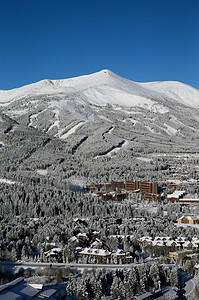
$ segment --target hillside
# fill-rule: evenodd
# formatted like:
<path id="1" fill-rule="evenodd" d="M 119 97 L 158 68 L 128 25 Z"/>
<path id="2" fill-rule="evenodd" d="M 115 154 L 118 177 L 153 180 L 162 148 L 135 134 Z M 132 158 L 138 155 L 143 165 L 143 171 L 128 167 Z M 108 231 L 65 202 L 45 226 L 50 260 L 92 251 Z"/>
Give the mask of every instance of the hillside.
<path id="1" fill-rule="evenodd" d="M 137 83 L 121 77 L 108 70 L 103 70 L 93 74 L 62 80 L 44 80 L 19 88 L 7 91 L 0 91 L 0 138 L 1 164 L 6 167 L 0 171 L 4 173 L 9 172 L 9 176 L 23 173 L 23 177 L 40 176 L 45 173 L 60 182 L 60 170 L 67 170 L 68 174 L 63 176 L 66 180 L 72 176 L 87 177 L 91 169 L 95 173 L 103 161 L 105 167 L 110 166 L 110 159 L 112 159 L 113 169 L 129 162 L 134 163 L 134 157 L 139 155 L 140 151 L 144 153 L 162 152 L 166 153 L 193 152 L 198 151 L 199 114 L 199 91 L 187 85 L 177 82 L 163 82 Z"/>

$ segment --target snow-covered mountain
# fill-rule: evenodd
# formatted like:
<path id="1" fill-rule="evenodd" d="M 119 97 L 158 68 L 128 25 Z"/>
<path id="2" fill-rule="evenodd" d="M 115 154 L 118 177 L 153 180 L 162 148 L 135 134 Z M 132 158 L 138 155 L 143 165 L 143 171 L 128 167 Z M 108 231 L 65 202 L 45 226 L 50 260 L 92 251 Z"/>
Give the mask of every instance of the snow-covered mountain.
<path id="1" fill-rule="evenodd" d="M 188 85 L 178 82 L 159 82 L 139 83 L 128 80 L 119 76 L 108 70 L 102 70 L 102 71 L 88 75 L 62 80 L 44 80 L 19 88 L 11 90 L 0 90 L 0 102 L 1 104 L 10 102 L 28 96 L 49 95 L 62 96 L 62 97 L 78 93 L 81 93 L 84 98 L 90 103 L 98 105 L 110 104 L 131 107 L 135 106 L 150 105 L 155 101 L 162 100 L 174 100 L 191 107 L 199 107 L 199 91 Z"/>
<path id="2" fill-rule="evenodd" d="M 71 143 L 78 144 L 78 150 L 89 151 L 97 153 L 97 149 L 103 149 L 106 154 L 106 150 L 119 145 L 131 147 L 131 142 L 136 139 L 140 142 L 144 142 L 148 139 L 155 144 L 169 141 L 175 144 L 186 144 L 188 143 L 197 144 L 199 133 L 199 90 L 185 84 L 178 82 L 158 82 L 140 83 L 131 81 L 121 77 L 108 70 L 102 70 L 102 71 L 88 75 L 68 79 L 58 80 L 45 80 L 15 89 L 6 91 L 0 91 L 0 112 L 14 120 L 19 124 L 29 128 L 34 128 L 51 137 L 59 138 L 63 141 Z M 12 131 L 15 130 L 13 126 Z"/>

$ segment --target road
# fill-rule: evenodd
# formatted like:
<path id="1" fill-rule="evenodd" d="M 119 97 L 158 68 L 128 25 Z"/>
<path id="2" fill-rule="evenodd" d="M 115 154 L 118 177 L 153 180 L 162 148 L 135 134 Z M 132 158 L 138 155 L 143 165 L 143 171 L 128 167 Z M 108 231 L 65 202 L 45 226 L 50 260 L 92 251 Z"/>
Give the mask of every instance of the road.
<path id="1" fill-rule="evenodd" d="M 186 289 L 186 294 L 185 294 L 187 298 L 188 299 L 194 296 L 195 286 L 196 288 L 196 282 L 194 278 L 191 279 L 186 282 L 185 291 Z"/>
<path id="2" fill-rule="evenodd" d="M 63 268 L 70 267 L 87 269 L 92 268 L 100 268 L 115 269 L 130 268 L 134 265 L 138 265 L 136 264 L 85 264 L 67 263 L 50 263 L 32 262 L 10 262 L 4 261 L 6 262 L 0 262 L 0 266 L 1 265 L 12 267 L 24 267 L 22 266 L 35 268 L 38 267 L 51 267 L 49 266 L 56 267 L 61 267 Z"/>
<path id="3" fill-rule="evenodd" d="M 5 262 L 0 262 L 0 266 L 1 265 L 12 267 L 24 267 L 22 266 L 35 268 L 38 267 L 51 267 L 49 266 L 56 267 L 60 267 L 64 268 L 69 267 L 88 269 L 92 268 L 96 268 L 103 269 L 101 268 L 112 269 L 117 269 L 130 268 L 134 266 L 138 266 L 139 265 L 135 263 L 129 264 L 87 264 L 67 263 L 53 263 L 33 262 L 13 262 L 3 261 Z M 148 261 L 148 263 L 155 263 L 152 261 Z"/>

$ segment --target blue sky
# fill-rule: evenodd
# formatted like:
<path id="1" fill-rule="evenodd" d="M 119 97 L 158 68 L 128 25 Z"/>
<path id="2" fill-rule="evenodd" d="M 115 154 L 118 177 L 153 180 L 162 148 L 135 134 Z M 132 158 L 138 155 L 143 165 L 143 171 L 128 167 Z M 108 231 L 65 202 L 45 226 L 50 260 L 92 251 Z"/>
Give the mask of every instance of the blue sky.
<path id="1" fill-rule="evenodd" d="M 195 0 L 165 0 L 141 0 L 105 0 L 76 0 L 72 1 L 64 0 L 0 0 L 0 89 L 8 89 L 17 87 L 46 78 L 53 79 L 72 77 L 95 72 L 104 69 L 109 69 L 118 74 L 134 81 L 145 81 L 178 80 L 199 88 L 198 72 L 199 68 L 199 20 L 198 16 L 199 6 L 199 1 Z"/>

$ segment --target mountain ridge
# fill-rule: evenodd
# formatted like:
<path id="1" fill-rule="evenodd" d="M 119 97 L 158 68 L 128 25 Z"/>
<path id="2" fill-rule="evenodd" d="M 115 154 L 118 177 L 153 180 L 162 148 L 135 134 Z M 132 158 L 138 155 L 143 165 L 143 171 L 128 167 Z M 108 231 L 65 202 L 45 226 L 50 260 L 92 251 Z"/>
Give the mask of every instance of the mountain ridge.
<path id="1" fill-rule="evenodd" d="M 65 96 L 75 93 L 87 91 L 89 89 L 95 89 L 92 96 L 89 92 L 88 99 L 92 98 L 92 103 L 95 103 L 95 94 L 104 98 L 103 88 L 106 94 L 108 90 L 107 87 L 111 87 L 109 90 L 113 89 L 113 98 L 115 98 L 115 93 L 121 91 L 133 96 L 136 98 L 134 105 L 133 98 L 127 101 L 118 100 L 114 102 L 114 100 L 110 101 L 111 95 L 107 97 L 105 103 L 127 106 L 132 106 L 140 104 L 144 101 L 144 105 L 146 102 L 142 98 L 157 100 L 172 100 L 191 107 L 199 107 L 199 90 L 196 89 L 186 84 L 176 81 L 168 81 L 138 82 L 132 81 L 117 75 L 109 70 L 105 69 L 98 72 L 87 75 L 84 75 L 72 78 L 54 80 L 50 79 L 46 79 L 14 89 L 8 90 L 0 90 L 0 104 L 2 104 L 19 99 L 25 96 L 33 96 L 49 94 L 57 94 Z M 97 105 L 100 105 L 100 99 L 96 99 Z M 102 105 L 104 105 L 104 101 L 102 101 Z M 136 97 L 143 97 L 139 99 Z M 123 98 L 125 98 L 125 94 Z"/>

